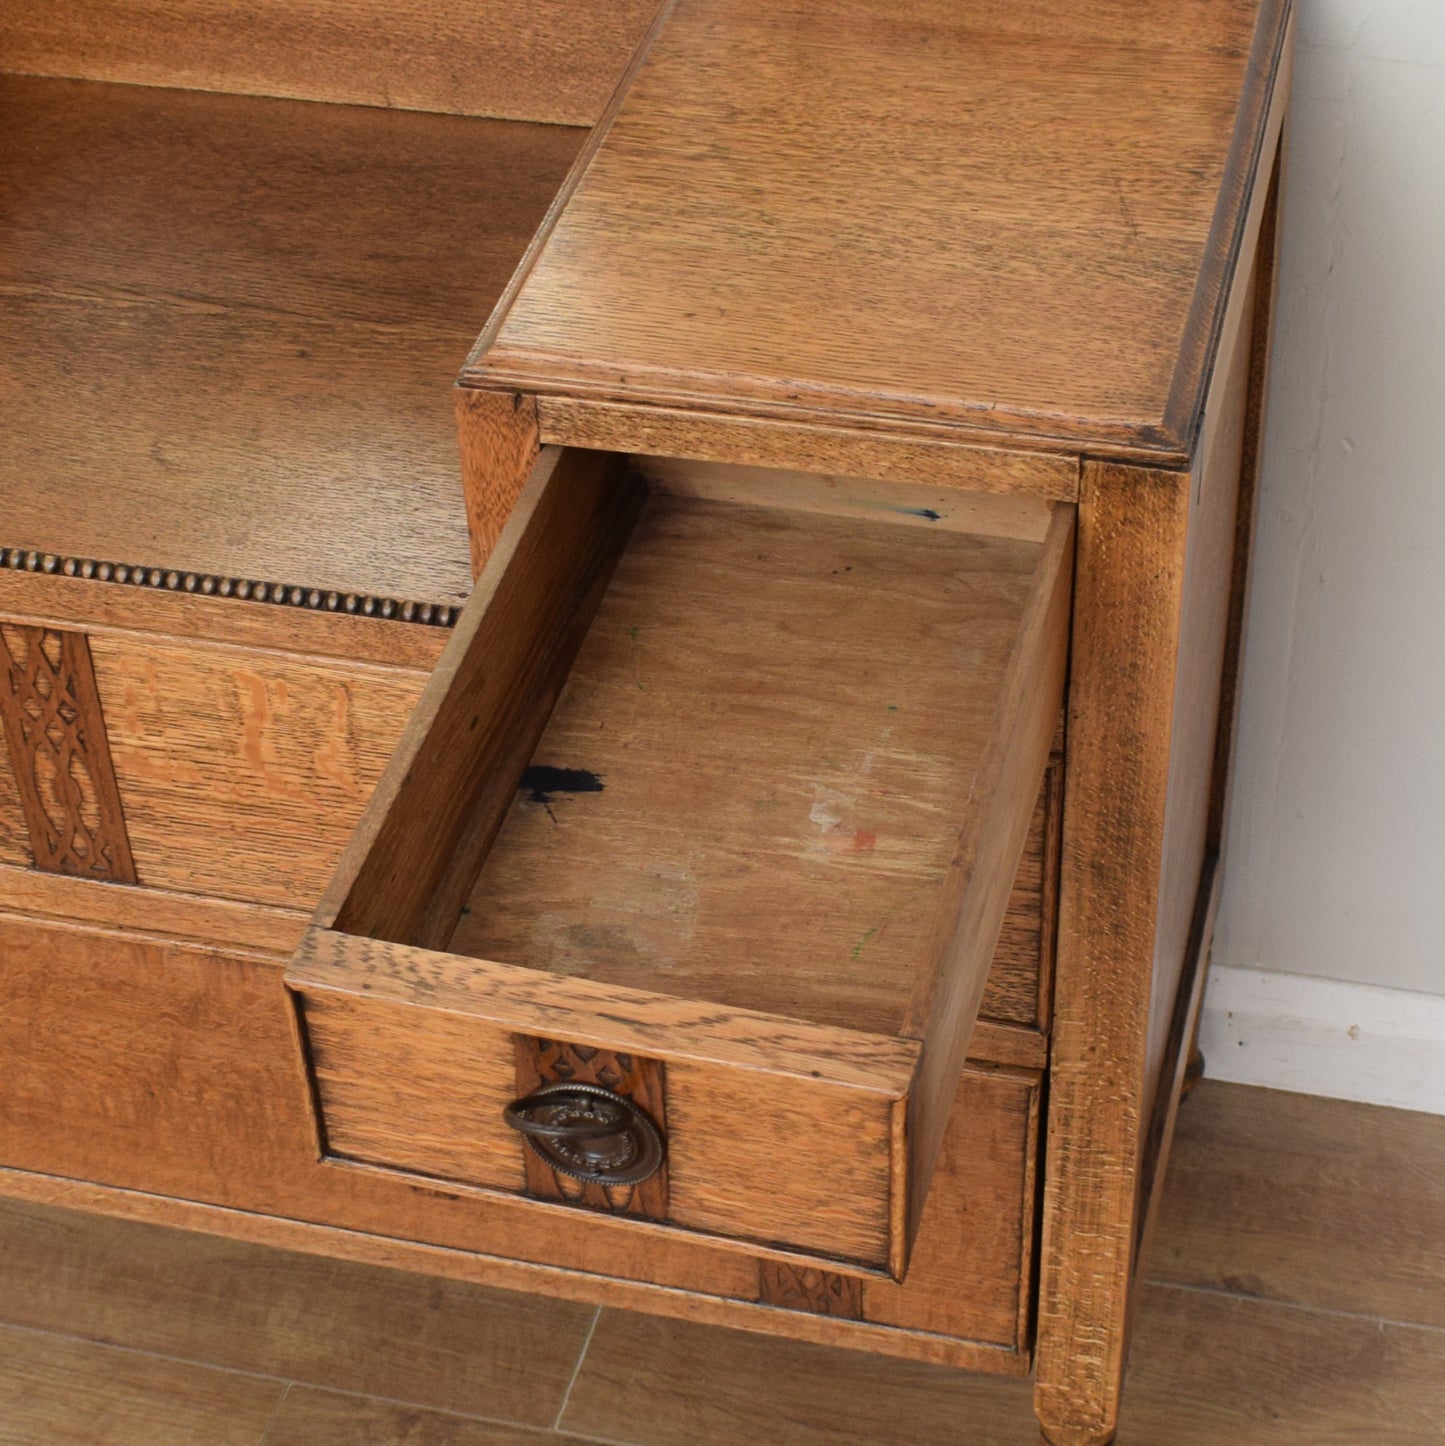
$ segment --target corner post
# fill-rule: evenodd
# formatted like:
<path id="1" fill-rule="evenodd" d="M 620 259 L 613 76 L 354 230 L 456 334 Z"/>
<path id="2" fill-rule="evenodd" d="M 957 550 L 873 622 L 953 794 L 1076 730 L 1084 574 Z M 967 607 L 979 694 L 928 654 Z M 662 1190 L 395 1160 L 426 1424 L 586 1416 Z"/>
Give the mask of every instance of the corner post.
<path id="1" fill-rule="evenodd" d="M 1086 462 L 1081 483 L 1067 744 L 1054 1025 L 1050 1073 L 1035 1409 L 1050 1446 L 1103 1446 L 1114 1439 L 1125 1360 L 1131 1282 L 1143 1206 L 1140 1186 L 1150 1107 L 1149 1038 L 1190 500 L 1190 474 Z"/>
<path id="2" fill-rule="evenodd" d="M 540 453 L 540 439 L 536 398 L 524 394 L 459 386 L 455 390 L 455 405 L 473 575 L 479 576 Z"/>

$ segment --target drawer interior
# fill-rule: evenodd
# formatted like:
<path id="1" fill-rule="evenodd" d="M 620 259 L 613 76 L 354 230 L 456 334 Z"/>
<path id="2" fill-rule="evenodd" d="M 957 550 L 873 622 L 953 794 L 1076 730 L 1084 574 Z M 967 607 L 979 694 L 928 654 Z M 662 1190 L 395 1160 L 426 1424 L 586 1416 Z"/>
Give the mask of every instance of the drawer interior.
<path id="1" fill-rule="evenodd" d="M 1041 540 L 939 532 L 811 512 L 655 492 L 648 497 L 446 947 L 451 953 L 833 1025 L 898 1035 L 904 1029 L 921 959 L 941 926 L 960 820 L 969 812 Z"/>
<path id="2" fill-rule="evenodd" d="M 591 1070 L 600 1049 L 626 1061 L 593 1082 L 637 1090 L 666 1132 L 668 1186 L 641 1212 L 660 1222 L 902 1275 L 1037 801 L 1062 696 L 1073 515 L 1042 503 L 990 528 L 985 507 L 965 525 L 933 527 L 887 493 L 867 509 L 832 510 L 813 495 L 715 497 L 653 487 L 625 457 L 545 450 L 289 970 L 315 1090 L 324 1154 L 346 1160 L 638 1213 L 637 1200 L 546 1194 L 500 1116 L 510 1093 Z"/>

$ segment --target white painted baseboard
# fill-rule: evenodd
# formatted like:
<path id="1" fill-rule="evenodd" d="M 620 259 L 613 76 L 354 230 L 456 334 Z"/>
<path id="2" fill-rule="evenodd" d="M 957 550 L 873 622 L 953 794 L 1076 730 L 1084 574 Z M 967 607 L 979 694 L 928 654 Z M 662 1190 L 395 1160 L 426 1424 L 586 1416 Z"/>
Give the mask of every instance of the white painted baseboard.
<path id="1" fill-rule="evenodd" d="M 1215 965 L 1211 970 L 1201 1019 L 1200 1040 L 1210 1078 L 1445 1115 L 1445 997 L 1291 974 Z"/>

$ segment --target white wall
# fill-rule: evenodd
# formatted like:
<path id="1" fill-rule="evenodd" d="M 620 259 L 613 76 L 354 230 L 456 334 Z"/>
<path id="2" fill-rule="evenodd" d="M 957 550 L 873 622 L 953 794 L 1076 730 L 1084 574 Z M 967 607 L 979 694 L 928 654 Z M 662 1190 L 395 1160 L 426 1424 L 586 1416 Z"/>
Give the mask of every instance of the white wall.
<path id="1" fill-rule="evenodd" d="M 1275 353 L 1262 477 L 1233 808 L 1214 963 L 1445 995 L 1445 104 L 1445 0 L 1300 0 L 1301 28 L 1290 135 Z"/>

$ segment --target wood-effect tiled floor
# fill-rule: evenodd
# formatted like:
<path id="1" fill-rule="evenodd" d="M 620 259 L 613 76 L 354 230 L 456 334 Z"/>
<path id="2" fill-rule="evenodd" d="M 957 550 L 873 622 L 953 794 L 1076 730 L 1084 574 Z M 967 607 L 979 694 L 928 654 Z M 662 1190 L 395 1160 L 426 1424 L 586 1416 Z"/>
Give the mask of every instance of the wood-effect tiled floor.
<path id="1" fill-rule="evenodd" d="M 0 1442 L 69 1446 L 529 1446 L 566 1440 L 661 1446 L 920 1446 L 1036 1446 L 1028 1384 L 529 1297 L 28 1205 L 0 1203 Z M 1445 1119 L 1206 1082 L 1183 1110 L 1164 1213 L 1147 1267 L 1120 1442 L 1127 1446 L 1435 1446 L 1445 1441 Z"/>

